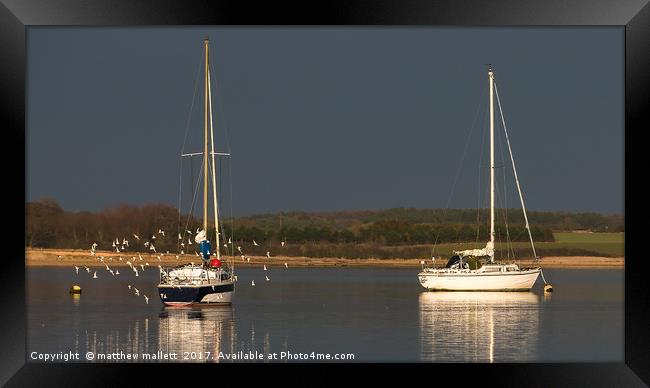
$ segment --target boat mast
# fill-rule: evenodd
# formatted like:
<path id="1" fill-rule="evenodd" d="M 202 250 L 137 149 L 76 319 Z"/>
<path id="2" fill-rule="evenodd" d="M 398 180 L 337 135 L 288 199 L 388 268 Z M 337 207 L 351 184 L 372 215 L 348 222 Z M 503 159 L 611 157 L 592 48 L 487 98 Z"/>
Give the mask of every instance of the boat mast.
<path id="1" fill-rule="evenodd" d="M 212 180 L 213 184 L 212 186 L 213 190 L 213 202 L 215 222 L 215 246 L 214 251 L 216 251 L 216 255 L 217 259 L 220 259 L 220 249 L 218 211 L 217 191 L 216 168 L 215 160 L 214 141 L 213 116 L 212 113 L 211 87 L 211 84 L 212 83 L 208 82 L 209 98 L 209 105 L 211 149 Z M 210 73 L 208 73 L 208 78 L 210 78 Z"/>
<path id="2" fill-rule="evenodd" d="M 204 92 L 204 161 L 203 165 L 204 173 L 204 189 L 203 212 L 203 227 L 207 235 L 208 219 L 208 147 L 208 102 L 209 98 L 208 83 L 208 68 L 209 64 L 208 59 L 208 47 L 209 41 L 207 37 L 204 40 L 205 71 Z"/>
<path id="3" fill-rule="evenodd" d="M 490 64 L 488 71 L 489 78 L 490 108 L 490 243 L 493 250 L 495 239 L 494 212 L 494 194 L 495 192 L 494 181 L 494 111 L 493 91 L 494 85 L 494 80 L 493 71 Z M 492 252 L 490 256 L 490 262 L 494 262 L 494 252 Z"/>

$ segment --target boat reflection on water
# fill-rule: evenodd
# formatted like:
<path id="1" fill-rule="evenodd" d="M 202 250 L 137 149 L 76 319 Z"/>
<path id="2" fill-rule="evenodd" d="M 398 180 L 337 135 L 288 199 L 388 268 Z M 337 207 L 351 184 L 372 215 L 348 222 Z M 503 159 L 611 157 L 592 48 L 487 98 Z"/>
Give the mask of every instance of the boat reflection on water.
<path id="1" fill-rule="evenodd" d="M 164 353 L 176 353 L 180 362 L 200 362 L 204 361 L 219 362 L 218 356 L 220 352 L 229 353 L 235 353 L 236 335 L 234 316 L 231 306 L 206 306 L 204 307 L 180 308 L 172 308 L 166 307 L 159 315 L 159 325 L 158 350 Z"/>
<path id="2" fill-rule="evenodd" d="M 510 362 L 534 360 L 537 356 L 539 329 L 539 296 L 531 292 L 422 292 L 419 297 L 419 313 L 421 354 L 419 358 L 423 361 L 454 362 Z"/>

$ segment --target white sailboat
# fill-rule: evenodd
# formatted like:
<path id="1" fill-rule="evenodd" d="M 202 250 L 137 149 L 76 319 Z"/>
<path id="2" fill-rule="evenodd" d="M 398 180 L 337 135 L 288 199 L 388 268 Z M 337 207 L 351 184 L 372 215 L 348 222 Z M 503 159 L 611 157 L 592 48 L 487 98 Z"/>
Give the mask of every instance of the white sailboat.
<path id="1" fill-rule="evenodd" d="M 159 295 L 163 304 L 171 306 L 186 306 L 196 304 L 231 304 L 234 292 L 234 261 L 229 265 L 222 257 L 220 251 L 220 227 L 218 209 L 214 143 L 214 133 L 212 115 L 212 97 L 210 83 L 209 41 L 206 37 L 204 45 L 204 149 L 202 153 L 185 154 L 181 156 L 203 155 L 203 228 L 198 230 L 194 240 L 200 245 L 202 264 L 191 263 L 172 268 L 161 268 L 158 289 Z M 212 182 L 213 205 L 215 225 L 214 247 L 213 249 L 207 235 L 208 227 L 208 195 L 210 178 Z M 208 147 L 211 143 L 211 153 Z"/>
<path id="2" fill-rule="evenodd" d="M 488 70 L 489 88 L 490 122 L 490 239 L 484 248 L 454 251 L 454 255 L 448 262 L 445 268 L 423 268 L 418 277 L 421 285 L 428 290 L 467 291 L 525 291 L 531 289 L 542 272 L 540 267 L 528 268 L 520 268 L 516 263 L 500 264 L 494 262 L 495 246 L 495 185 L 494 172 L 495 168 L 494 157 L 494 97 L 496 93 L 499 108 L 501 108 L 494 78 L 494 73 L 491 65 Z M 499 109 L 511 159 L 515 179 L 524 216 L 525 224 L 535 258 L 537 257 L 527 217 L 522 194 L 506 129 L 502 111 Z M 467 262 L 462 260 L 470 257 L 481 258 L 488 258 L 488 262 L 477 269 L 471 269 Z M 545 290 L 551 291 L 550 285 L 546 284 Z"/>

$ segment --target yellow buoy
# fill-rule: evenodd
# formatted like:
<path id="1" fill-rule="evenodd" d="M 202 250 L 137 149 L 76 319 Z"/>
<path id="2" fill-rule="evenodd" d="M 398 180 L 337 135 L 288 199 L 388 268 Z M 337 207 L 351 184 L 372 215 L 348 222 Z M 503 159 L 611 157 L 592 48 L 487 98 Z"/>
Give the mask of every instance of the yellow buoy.
<path id="1" fill-rule="evenodd" d="M 544 285 L 544 292 L 553 292 L 553 289 L 552 285 L 547 283 L 547 284 Z"/>
<path id="2" fill-rule="evenodd" d="M 70 289 L 69 292 L 72 294 L 80 294 L 82 290 L 81 291 L 81 287 L 77 285 L 73 285 Z"/>

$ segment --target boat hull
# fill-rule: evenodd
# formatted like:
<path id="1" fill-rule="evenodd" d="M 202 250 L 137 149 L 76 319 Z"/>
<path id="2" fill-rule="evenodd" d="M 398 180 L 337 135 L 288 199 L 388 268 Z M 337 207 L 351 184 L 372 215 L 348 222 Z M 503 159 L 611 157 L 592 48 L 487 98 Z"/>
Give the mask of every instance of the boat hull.
<path id="1" fill-rule="evenodd" d="M 539 269 L 519 271 L 508 273 L 486 273 L 464 272 L 444 272 L 440 273 L 432 272 L 422 272 L 417 275 L 421 285 L 428 290 L 453 291 L 526 291 L 531 289 L 535 283 L 540 273 Z"/>
<path id="2" fill-rule="evenodd" d="M 198 304 L 231 304 L 234 291 L 234 283 L 224 283 L 216 285 L 182 285 L 178 286 L 172 285 L 164 285 L 162 284 L 158 286 L 158 293 L 162 303 L 168 306 L 188 306 Z"/>

